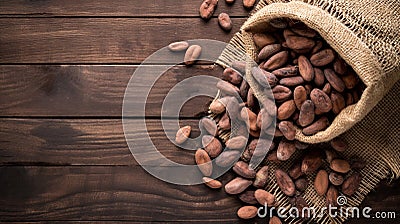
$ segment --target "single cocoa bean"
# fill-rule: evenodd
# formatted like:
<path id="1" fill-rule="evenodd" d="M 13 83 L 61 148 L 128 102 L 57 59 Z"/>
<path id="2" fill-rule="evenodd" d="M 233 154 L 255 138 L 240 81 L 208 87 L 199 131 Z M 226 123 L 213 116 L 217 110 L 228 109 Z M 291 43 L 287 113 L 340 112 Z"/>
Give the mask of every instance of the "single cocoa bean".
<path id="1" fill-rule="evenodd" d="M 328 189 L 329 184 L 328 173 L 324 170 L 320 170 L 317 174 L 315 178 L 314 185 L 314 187 L 318 195 L 323 196 L 321 195 L 325 195 Z"/>
<path id="2" fill-rule="evenodd" d="M 334 62 L 333 64 L 333 68 L 336 73 L 340 75 L 342 75 L 346 74 L 347 70 L 347 66 L 345 62 L 341 57 L 337 57 Z"/>
<path id="3" fill-rule="evenodd" d="M 222 100 L 214 100 L 210 105 L 210 109 L 212 113 L 219 114 L 223 113 L 225 110 L 225 105 L 220 101 Z"/>
<path id="4" fill-rule="evenodd" d="M 220 154 L 215 160 L 216 165 L 220 166 L 221 167 L 227 167 L 233 165 L 240 157 L 240 152 L 235 150 L 228 150 L 230 151 L 225 151 Z"/>
<path id="5" fill-rule="evenodd" d="M 293 122 L 289 121 L 281 121 L 278 126 L 280 130 L 287 140 L 291 141 L 295 139 L 296 131 L 295 126 L 294 128 Z"/>
<path id="6" fill-rule="evenodd" d="M 184 58 L 184 63 L 187 65 L 192 65 L 197 60 L 201 53 L 202 49 L 199 45 L 190 45 L 186 51 Z"/>
<path id="7" fill-rule="evenodd" d="M 277 53 L 268 59 L 265 63 L 263 67 L 265 69 L 271 71 L 279 68 L 286 64 L 288 60 L 289 56 L 289 52 L 287 51 L 282 51 L 278 53 Z"/>
<path id="8" fill-rule="evenodd" d="M 277 151 L 277 156 L 278 160 L 283 161 L 285 161 L 289 159 L 293 154 L 296 150 L 294 143 L 295 142 L 284 140 L 283 140 L 279 143 Z"/>
<path id="9" fill-rule="evenodd" d="M 273 44 L 276 42 L 275 38 L 271 35 L 267 34 L 257 33 L 253 35 L 253 39 L 255 44 L 258 48 L 258 49 L 262 49 L 264 47 L 268 45 Z"/>
<path id="10" fill-rule="evenodd" d="M 230 130 L 231 128 L 230 120 L 228 114 L 226 113 L 224 113 L 220 120 L 219 119 L 218 126 L 219 126 L 221 130 Z"/>
<path id="11" fill-rule="evenodd" d="M 231 30 L 233 25 L 232 26 L 232 22 L 230 16 L 226 13 L 220 13 L 218 17 L 218 22 L 221 28 L 226 31 L 230 31 Z"/>
<path id="12" fill-rule="evenodd" d="M 343 81 L 346 88 L 348 89 L 352 89 L 359 83 L 359 79 L 356 74 L 352 71 L 350 72 L 349 72 L 345 75 L 344 75 L 341 77 Z"/>
<path id="13" fill-rule="evenodd" d="M 310 61 L 304 56 L 302 55 L 298 57 L 298 61 L 299 71 L 300 74 L 304 80 L 309 82 L 313 80 L 315 74 L 314 69 L 311 64 Z"/>
<path id="14" fill-rule="evenodd" d="M 314 103 L 310 100 L 306 100 L 302 105 L 300 111 L 298 122 L 302 127 L 305 127 L 309 125 L 313 122 L 315 117 L 314 108 Z"/>
<path id="15" fill-rule="evenodd" d="M 284 86 L 291 87 L 297 86 L 302 84 L 304 83 L 304 79 L 300 76 L 293 76 L 295 77 L 290 77 L 284 78 L 279 81 L 279 84 Z"/>
<path id="16" fill-rule="evenodd" d="M 237 96 L 235 95 L 239 93 L 239 89 L 235 86 L 228 82 L 221 80 L 217 82 L 217 88 L 221 90 L 224 93 L 228 95 Z"/>
<path id="17" fill-rule="evenodd" d="M 333 185 L 338 186 L 342 184 L 344 180 L 343 176 L 335 172 L 331 172 L 329 175 L 329 180 Z"/>
<path id="18" fill-rule="evenodd" d="M 217 133 L 217 127 L 216 123 L 213 119 L 206 117 L 205 117 L 201 119 L 199 123 L 200 123 L 200 127 L 201 129 L 206 131 L 209 134 L 213 136 L 215 136 Z"/>
<path id="19" fill-rule="evenodd" d="M 336 207 L 338 206 L 337 199 L 339 197 L 339 193 L 337 189 L 333 186 L 331 185 L 328 189 L 327 193 L 326 194 L 326 198 L 327 206 L 330 207 Z"/>
<path id="20" fill-rule="evenodd" d="M 303 158 L 302 162 L 301 171 L 306 174 L 308 174 L 317 171 L 322 164 L 323 162 L 321 156 L 319 152 L 315 150 L 314 150 L 308 154 Z"/>
<path id="21" fill-rule="evenodd" d="M 202 138 L 202 144 L 205 150 L 210 156 L 211 157 L 216 157 L 220 154 L 222 150 L 222 146 L 219 140 L 213 136 L 211 135 L 204 135 Z"/>
<path id="22" fill-rule="evenodd" d="M 300 50 L 310 51 L 315 45 L 315 41 L 309 38 L 300 36 L 291 35 L 287 35 L 285 38 L 286 42 L 288 48 L 295 50 Z"/>
<path id="23" fill-rule="evenodd" d="M 269 44 L 271 45 L 267 45 L 261 49 L 258 55 L 258 59 L 260 60 L 264 60 L 277 53 L 281 50 L 281 44 Z"/>
<path id="24" fill-rule="evenodd" d="M 242 136 L 237 136 L 230 138 L 226 143 L 226 147 L 233 150 L 242 150 L 246 147 L 247 139 L 246 137 Z"/>
<path id="25" fill-rule="evenodd" d="M 311 55 L 312 55 L 318 52 L 322 49 L 323 45 L 323 42 L 318 40 L 315 45 L 312 49 L 311 51 Z"/>
<path id="26" fill-rule="evenodd" d="M 339 137 L 335 138 L 330 141 L 330 146 L 331 144 L 332 148 L 339 152 L 344 152 L 348 147 L 347 143 L 346 141 Z"/>
<path id="27" fill-rule="evenodd" d="M 362 179 L 362 175 L 360 173 L 356 172 L 355 172 L 347 178 L 343 183 L 342 188 L 342 192 L 346 195 L 350 196 L 354 194 L 356 192 L 360 185 Z"/>
<path id="28" fill-rule="evenodd" d="M 257 67 L 253 67 L 251 70 L 253 76 L 260 85 L 264 87 L 269 87 L 267 86 L 273 87 L 277 85 L 278 80 L 275 75 L 271 73 Z"/>
<path id="29" fill-rule="evenodd" d="M 337 115 L 338 114 L 346 107 L 346 103 L 344 98 L 342 94 L 335 92 L 337 91 L 332 91 L 331 96 L 332 105 L 332 109 L 333 113 Z"/>
<path id="30" fill-rule="evenodd" d="M 341 159 L 334 159 L 330 164 L 330 168 L 334 171 L 338 172 L 339 173 L 348 173 L 350 171 L 351 167 L 349 163 L 345 160 Z"/>
<path id="31" fill-rule="evenodd" d="M 251 219 L 257 216 L 258 208 L 254 206 L 242 206 L 237 212 L 238 217 L 242 219 Z M 249 0 L 245 0 L 243 1 L 247 1 Z"/>
<path id="32" fill-rule="evenodd" d="M 256 171 L 253 169 L 249 168 L 249 166 L 246 162 L 242 161 L 237 161 L 239 162 L 236 162 L 233 168 L 233 171 L 240 176 L 246 178 L 254 178 L 256 175 Z"/>
<path id="33" fill-rule="evenodd" d="M 294 91 L 293 95 L 294 99 L 297 109 L 299 109 L 300 110 L 302 105 L 307 99 L 307 94 L 306 89 L 302 86 L 297 86 L 294 90 Z"/>
<path id="34" fill-rule="evenodd" d="M 189 43 L 186 41 L 178 41 L 180 42 L 175 42 L 168 45 L 168 48 L 170 51 L 177 52 L 186 50 L 189 46 Z"/>
<path id="35" fill-rule="evenodd" d="M 262 109 L 261 109 L 257 116 L 257 127 L 261 129 L 262 130 L 267 130 L 273 122 L 274 117 L 272 117 L 264 108 Z"/>
<path id="36" fill-rule="evenodd" d="M 205 150 L 201 149 L 198 149 L 195 154 L 195 160 L 198 167 L 205 177 L 206 176 L 211 176 L 213 168 L 211 160 L 208 154 Z"/>
<path id="37" fill-rule="evenodd" d="M 291 178 L 296 179 L 297 179 L 303 175 L 305 174 L 301 171 L 301 169 L 302 163 L 298 162 L 299 163 L 296 163 L 290 168 L 288 173 Z"/>
<path id="38" fill-rule="evenodd" d="M 257 171 L 254 182 L 253 181 L 253 186 L 258 188 L 262 188 L 266 185 L 268 178 L 268 171 L 269 167 L 267 166 L 263 166 Z"/>
<path id="39" fill-rule="evenodd" d="M 295 33 L 298 34 L 298 35 L 310 38 L 314 38 L 317 34 L 318 33 L 314 30 L 306 26 L 303 27 L 295 28 L 290 29 Z"/>
<path id="40" fill-rule="evenodd" d="M 282 170 L 278 169 L 276 170 L 275 171 L 275 175 L 277 183 L 282 192 L 288 196 L 293 196 L 295 193 L 295 186 L 293 181 L 289 176 L 289 175 Z"/>
<path id="41" fill-rule="evenodd" d="M 229 194 L 237 194 L 241 193 L 248 187 L 252 184 L 252 181 L 244 179 L 240 177 L 236 177 L 236 178 L 232 180 L 225 185 L 225 192 Z"/>
<path id="42" fill-rule="evenodd" d="M 245 100 L 248 94 L 248 92 L 250 88 L 250 87 L 246 80 L 242 80 L 242 82 L 240 86 L 239 93 L 239 94 L 243 100 Z"/>
<path id="43" fill-rule="evenodd" d="M 275 201 L 275 196 L 269 192 L 262 189 L 257 189 L 254 194 L 256 199 L 257 200 L 259 204 L 270 207 L 274 205 Z"/>
<path id="44" fill-rule="evenodd" d="M 358 157 L 352 157 L 351 160 L 351 169 L 353 169 L 359 171 L 361 170 L 366 166 L 365 161 Z"/>
<path id="45" fill-rule="evenodd" d="M 312 135 L 320 131 L 324 130 L 329 126 L 329 122 L 328 118 L 324 116 L 325 117 L 322 117 L 309 126 L 303 129 L 302 131 L 304 135 Z"/>
<path id="46" fill-rule="evenodd" d="M 237 85 L 241 84 L 243 78 L 242 77 L 240 73 L 229 67 L 225 69 L 222 76 L 222 79 L 231 83 L 235 85 Z"/>
<path id="47" fill-rule="evenodd" d="M 298 73 L 298 66 L 289 66 L 281 68 L 280 68 L 273 71 L 272 72 L 276 77 L 283 78 L 287 77 L 296 76 Z"/>
<path id="48" fill-rule="evenodd" d="M 220 181 L 207 177 L 203 177 L 203 182 L 209 187 L 214 189 L 218 189 L 222 187 L 222 183 Z"/>
<path id="49" fill-rule="evenodd" d="M 212 16 L 217 6 L 218 2 L 218 0 L 204 0 L 200 6 L 199 12 L 202 19 L 207 20 L 209 20 Z"/>
<path id="50" fill-rule="evenodd" d="M 308 209 L 309 207 L 306 201 L 303 197 L 299 196 L 298 195 L 295 199 L 295 203 L 296 207 L 299 212 L 300 217 L 305 218 L 309 218 L 310 214 L 310 212 L 305 212 L 308 210 L 304 210 L 305 208 Z"/>
<path id="51" fill-rule="evenodd" d="M 310 96 L 311 99 L 314 104 L 316 110 L 320 111 L 321 113 L 325 113 L 329 112 L 332 108 L 332 104 L 331 100 L 328 95 L 324 92 L 316 88 L 312 90 Z"/>
<path id="52" fill-rule="evenodd" d="M 272 89 L 273 95 L 275 99 L 275 100 L 279 102 L 284 101 L 288 99 L 292 96 L 292 91 L 288 88 L 284 86 L 281 85 L 277 85 Z"/>
<path id="53" fill-rule="evenodd" d="M 335 90 L 339 92 L 343 92 L 345 89 L 345 85 L 342 79 L 336 75 L 336 73 L 331 69 L 325 69 L 324 71 L 325 77 L 329 83 Z"/>
<path id="54" fill-rule="evenodd" d="M 318 68 L 314 68 L 314 82 L 317 87 L 321 87 L 323 86 L 325 82 L 325 78 L 324 74 L 322 70 Z"/>
<path id="55" fill-rule="evenodd" d="M 191 131 L 191 127 L 189 126 L 185 126 L 181 128 L 177 131 L 175 139 L 175 142 L 178 144 L 182 144 L 189 138 Z"/>
<path id="56" fill-rule="evenodd" d="M 269 21 L 269 24 L 273 27 L 279 29 L 283 29 L 287 27 L 288 25 L 288 24 L 285 18 L 274 18 Z"/>
<path id="57" fill-rule="evenodd" d="M 253 8 L 256 1 L 257 0 L 243 0 L 243 6 L 248 9 L 249 9 Z"/>
<path id="58" fill-rule="evenodd" d="M 350 93 L 345 93 L 345 96 L 346 106 L 352 105 L 354 102 L 353 95 Z"/>
<path id="59" fill-rule="evenodd" d="M 331 93 L 332 89 L 330 84 L 328 83 L 326 83 L 323 88 L 322 91 L 328 95 Z"/>
<path id="60" fill-rule="evenodd" d="M 248 190 L 244 192 L 237 197 L 243 202 L 248 204 L 252 204 L 253 205 L 258 203 L 258 202 L 255 197 L 254 195 L 255 191 L 249 190 Z"/>
<path id="61" fill-rule="evenodd" d="M 310 61 L 312 64 L 313 65 L 319 67 L 325 66 L 333 62 L 335 58 L 335 54 L 333 50 L 331 49 L 324 49 L 314 54 L 310 57 Z"/>
<path id="62" fill-rule="evenodd" d="M 255 132 L 259 131 L 259 128 L 257 126 L 257 115 L 248 108 L 247 107 L 243 107 L 240 114 L 243 121 L 245 121 L 246 124 L 249 129 L 250 127 L 250 132 Z"/>
<path id="63" fill-rule="evenodd" d="M 338 154 L 334 151 L 330 149 L 325 149 L 325 153 L 327 162 L 330 163 L 335 159 L 338 158 Z"/>
<path id="64" fill-rule="evenodd" d="M 269 221 L 269 224 L 282 224 L 282 223 L 278 217 L 276 216 L 272 216 Z"/>
<path id="65" fill-rule="evenodd" d="M 277 155 L 277 150 L 274 150 L 270 152 L 267 156 L 267 160 L 274 163 L 278 163 L 282 161 L 278 160 Z"/>
<path id="66" fill-rule="evenodd" d="M 284 102 L 278 109 L 277 113 L 277 117 L 279 120 L 283 120 L 287 119 L 293 115 L 293 114 L 296 110 L 296 106 L 294 100 L 291 100 Z"/>

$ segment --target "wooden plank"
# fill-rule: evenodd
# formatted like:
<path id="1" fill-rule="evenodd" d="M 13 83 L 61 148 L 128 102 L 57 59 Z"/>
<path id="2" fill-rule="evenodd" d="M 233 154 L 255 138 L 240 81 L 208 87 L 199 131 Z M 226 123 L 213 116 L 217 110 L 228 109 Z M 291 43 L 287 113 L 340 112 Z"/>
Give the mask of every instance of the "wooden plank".
<path id="1" fill-rule="evenodd" d="M 100 0 L 71 0 L 67 2 L 62 0 L 42 1 L 4 0 L 0 6 L 0 16 L 87 16 L 123 16 L 146 17 L 172 17 L 176 16 L 183 17 L 191 17 L 200 15 L 198 12 L 201 1 L 197 0 L 187 0 L 178 2 L 175 0 L 149 0 L 145 1 L 137 0 L 118 0 L 114 1 Z M 247 16 L 249 11 L 243 8 L 241 1 L 237 1 L 234 5 L 227 5 L 224 1 L 220 1 L 214 16 L 218 16 L 219 13 L 226 12 L 233 16 Z"/>
<path id="2" fill-rule="evenodd" d="M 139 222 L 144 221 L 171 221 L 208 220 L 231 221 L 236 220 L 235 212 L 239 205 L 239 201 L 233 197 L 228 197 L 223 190 L 212 190 L 203 185 L 191 186 L 180 186 L 166 183 L 151 176 L 140 167 L 19 167 L 0 167 L 0 189 L 2 193 L 0 200 L 0 221 L 61 220 L 130 220 Z M 221 180 L 226 183 L 233 175 L 226 175 Z"/>
<path id="3" fill-rule="evenodd" d="M 192 186 L 181 186 L 169 184 L 152 177 L 139 167 L 45 167 L 15 166 L 13 167 L 0 167 L 0 189 L 2 193 L 0 200 L 0 221 L 30 221 L 37 220 L 41 221 L 80 220 L 89 221 L 93 220 L 102 221 L 112 220 L 141 222 L 156 221 L 164 222 L 173 221 L 185 222 L 198 221 L 240 222 L 235 214 L 241 203 L 235 197 L 225 194 L 223 190 L 212 190 L 202 185 Z M 399 181 L 388 187 L 382 187 L 368 197 L 363 205 L 373 205 L 373 211 L 398 211 L 398 202 L 400 198 Z M 229 173 L 220 178 L 224 184 L 234 176 Z M 260 219 L 258 223 L 266 223 L 266 219 Z M 361 223 L 357 219 L 348 223 Z"/>
<path id="4" fill-rule="evenodd" d="M 19 165 L 23 164 L 48 165 L 138 165 L 131 153 L 127 145 L 124 134 L 121 119 L 85 119 L 0 119 L 0 165 Z M 164 130 L 160 121 L 156 119 L 146 120 L 147 128 L 139 127 L 140 120 L 136 119 L 128 121 L 134 125 L 127 129 L 130 139 L 134 139 L 140 149 L 146 149 L 147 144 L 144 143 L 145 135 L 148 132 L 155 147 L 167 158 L 178 163 L 185 164 L 194 164 L 194 151 L 181 149 L 170 142 L 165 133 L 175 134 L 176 130 L 168 128 Z M 183 120 L 180 125 L 190 125 L 194 128 L 192 136 L 195 137 L 199 134 L 198 127 L 198 120 Z M 134 151 L 139 155 L 148 155 L 144 164 L 154 164 L 154 159 L 149 152 L 140 152 Z M 199 146 L 186 144 L 185 146 L 191 146 L 195 149 Z"/>
<path id="5" fill-rule="evenodd" d="M 198 18 L 79 18 L 0 18 L 0 26 L 2 30 L 0 37 L 0 63 L 126 63 L 130 64 L 140 63 L 151 54 L 172 42 L 179 40 L 201 39 L 205 38 L 227 42 L 231 39 L 234 33 L 238 31 L 245 18 L 233 18 L 234 29 L 228 34 L 218 27 L 217 18 L 212 19 L 207 23 Z M 160 63 L 167 62 L 178 54 L 167 53 Z"/>
<path id="6" fill-rule="evenodd" d="M 129 81 L 138 66 L 89 66 L 75 65 L 61 66 L 55 65 L 49 66 L 43 65 L 12 65 L 8 66 L 2 65 L 0 69 L 0 115 L 5 116 L 113 116 L 121 117 L 122 112 L 122 105 L 125 91 Z M 180 66 L 175 66 L 162 75 L 152 88 L 146 102 L 146 115 L 151 117 L 160 116 L 164 99 L 173 86 L 186 79 L 201 75 L 206 75 L 218 77 L 222 74 L 222 67 L 213 65 L 201 65 L 192 67 Z M 211 98 L 207 97 L 197 97 L 188 101 L 180 111 L 180 117 L 198 117 L 203 115 L 206 111 Z M 133 90 L 140 93 L 151 87 L 147 86 L 139 86 Z M 141 105 L 134 99 L 129 101 L 131 105 Z M 132 110 L 132 114 L 140 114 L 144 111 L 138 108 L 136 112 Z M 148 66 L 149 69 L 165 67 Z M 147 80 L 148 76 L 144 75 L 141 80 Z"/>

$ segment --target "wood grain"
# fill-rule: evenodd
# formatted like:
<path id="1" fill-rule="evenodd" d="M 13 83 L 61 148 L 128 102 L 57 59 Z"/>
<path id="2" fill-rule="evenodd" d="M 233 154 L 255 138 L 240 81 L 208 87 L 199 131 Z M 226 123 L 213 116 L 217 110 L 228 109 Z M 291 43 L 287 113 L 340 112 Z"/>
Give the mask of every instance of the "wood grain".
<path id="1" fill-rule="evenodd" d="M 93 66 L 71 65 L 67 66 L 23 65 L 12 65 L 8 66 L 2 65 L 0 69 L 0 116 L 7 116 L 107 116 L 122 117 L 122 105 L 126 88 L 131 77 L 136 70 L 138 66 Z M 152 88 L 146 101 L 146 117 L 160 117 L 164 99 L 173 86 L 188 78 L 203 75 L 218 77 L 222 74 L 222 67 L 214 65 L 200 65 L 192 67 L 176 66 L 170 69 L 159 78 Z M 184 105 L 179 114 L 181 118 L 186 117 L 201 117 L 206 111 L 211 98 L 204 96 L 191 99 Z M 140 104 L 135 97 L 126 100 L 133 108 L 130 113 L 139 115 L 143 113 L 143 109 L 138 108 Z M 132 96 L 138 95 L 151 87 L 141 85 L 132 89 Z M 144 73 L 141 77 L 142 82 L 152 80 Z M 161 66 L 145 66 L 149 69 L 165 68 Z M 177 96 L 184 96 L 183 92 Z"/>
<path id="2" fill-rule="evenodd" d="M 55 16 L 115 16 L 152 17 L 190 17 L 199 16 L 198 12 L 201 0 L 187 0 L 183 1 L 169 0 L 149 0 L 145 1 L 139 0 L 118 0 L 112 1 L 112 7 L 109 0 L 71 0 L 67 2 L 62 0 L 42 1 L 10 0 L 2 0 L 2 4 L 0 4 L 0 16 L 38 16 L 42 17 Z M 228 5 L 224 1 L 220 1 L 214 16 L 218 16 L 219 13 L 226 12 L 233 16 L 247 16 L 249 11 L 243 8 L 241 0 L 232 5 Z"/>
<path id="3" fill-rule="evenodd" d="M 133 166 L 138 164 L 132 155 L 127 145 L 124 134 L 121 119 L 0 119 L 0 165 L 13 165 L 20 164 L 43 165 L 131 165 Z M 174 134 L 176 130 L 168 128 L 164 130 L 160 120 L 156 119 L 146 120 L 147 129 L 138 128 L 141 120 L 137 119 L 127 121 L 133 126 L 127 126 L 127 138 L 135 142 L 136 146 L 135 151 L 136 155 L 147 155 L 142 164 L 155 164 L 163 165 L 159 162 L 154 160 L 151 153 L 141 151 L 141 149 L 147 149 L 148 145 L 144 143 L 145 135 L 148 132 L 152 142 L 157 149 L 167 158 L 178 163 L 185 164 L 194 164 L 194 151 L 181 149 L 173 144 L 167 137 L 165 133 Z M 195 137 L 199 134 L 198 127 L 198 120 L 183 120 L 180 125 L 190 125 L 194 128 L 192 136 Z M 185 148 L 191 146 L 194 150 L 201 145 L 184 144 Z"/>
<path id="4" fill-rule="evenodd" d="M 3 30 L 0 34 L 0 63 L 120 63 L 129 64 L 140 63 L 151 54 L 172 42 L 179 40 L 204 39 L 204 38 L 226 42 L 230 40 L 235 32 L 239 31 L 240 25 L 246 20 L 242 18 L 233 18 L 234 27 L 230 34 L 226 34 L 219 26 L 216 18 L 212 19 L 207 23 L 198 18 L 90 18 L 36 18 L 32 19 L 22 18 L 0 18 L 0 26 Z M 170 62 L 177 54 L 168 53 L 157 62 L 161 63 Z"/>

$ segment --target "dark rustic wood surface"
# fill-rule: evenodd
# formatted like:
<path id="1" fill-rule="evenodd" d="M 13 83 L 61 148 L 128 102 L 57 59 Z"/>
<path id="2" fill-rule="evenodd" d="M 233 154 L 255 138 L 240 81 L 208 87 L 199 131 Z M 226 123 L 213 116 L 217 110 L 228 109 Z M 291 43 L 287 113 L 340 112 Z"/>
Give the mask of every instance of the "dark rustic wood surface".
<path id="1" fill-rule="evenodd" d="M 121 118 L 122 101 L 127 83 L 140 62 L 156 50 L 176 40 L 203 38 L 228 41 L 235 32 L 227 33 L 218 28 L 216 17 L 219 12 L 230 12 L 237 32 L 249 12 L 243 9 L 241 0 L 229 7 L 221 0 L 214 18 L 207 23 L 198 18 L 199 0 L 178 1 L 174 0 L 119 0 L 53 1 L 2 0 L 0 5 L 0 222 L 36 223 L 43 221 L 77 223 L 97 223 L 190 222 L 199 223 L 220 222 L 231 223 L 244 222 L 238 220 L 235 213 L 240 204 L 236 198 L 228 196 L 221 190 L 211 190 L 202 185 L 192 186 L 177 186 L 160 181 L 144 171 L 133 158 L 127 146 L 123 132 Z M 146 108 L 146 122 L 150 136 L 163 155 L 174 161 L 185 164 L 193 164 L 193 152 L 177 148 L 165 136 L 159 119 L 163 99 L 170 88 L 186 78 L 197 75 L 217 75 L 223 70 L 218 66 L 202 64 L 191 67 L 178 66 L 169 70 L 152 88 Z M 370 193 L 362 205 L 372 207 L 374 211 L 397 211 L 399 217 L 400 185 L 399 181 L 388 183 L 384 180 L 376 190 Z M 209 97 L 194 98 L 185 104 L 179 115 L 182 124 L 190 124 L 196 128 L 199 119 L 205 112 Z M 382 223 L 388 220 L 353 220 L 347 223 Z M 140 139 L 144 130 L 137 130 L 131 135 Z M 233 175 L 229 173 L 220 178 L 226 183 Z M 140 118 L 134 118 L 131 122 L 139 122 Z M 266 220 L 255 220 L 259 223 L 266 223 Z"/>

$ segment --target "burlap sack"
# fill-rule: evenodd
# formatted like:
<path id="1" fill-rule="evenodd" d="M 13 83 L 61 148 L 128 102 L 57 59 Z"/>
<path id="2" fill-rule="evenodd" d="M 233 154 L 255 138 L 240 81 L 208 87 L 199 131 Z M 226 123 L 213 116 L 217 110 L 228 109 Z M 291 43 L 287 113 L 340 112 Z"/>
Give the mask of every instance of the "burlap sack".
<path id="1" fill-rule="evenodd" d="M 356 155 L 368 163 L 361 173 L 363 177 L 360 188 L 353 196 L 347 198 L 347 202 L 342 208 L 358 206 L 369 192 L 384 178 L 394 179 L 400 177 L 400 122 L 398 116 L 400 112 L 400 80 L 400 47 L 400 3 L 396 0 L 365 0 L 351 1 L 343 0 L 293 1 L 286 3 L 275 1 L 261 0 L 258 4 L 250 17 L 243 25 L 240 32 L 236 34 L 220 57 L 217 63 L 223 66 L 230 66 L 233 61 L 246 59 L 244 55 L 237 54 L 237 50 L 244 51 L 254 59 L 257 53 L 252 38 L 251 30 L 274 18 L 284 17 L 300 20 L 310 27 L 318 31 L 321 35 L 332 47 L 356 72 L 366 85 L 366 89 L 358 103 L 343 110 L 336 118 L 328 129 L 311 136 L 304 136 L 301 131 L 297 132 L 296 139 L 310 143 L 317 143 L 324 142 L 344 133 L 344 137 L 351 147 L 342 155 L 348 159 Z M 315 207 L 318 215 L 326 204 L 325 198 L 317 195 L 312 185 L 315 175 L 307 176 L 311 183 L 304 194 L 305 199 L 310 207 Z M 266 189 L 275 195 L 279 206 L 289 209 L 290 205 L 287 197 L 281 192 L 274 179 L 273 172 L 278 166 L 270 164 L 270 181 Z M 332 217 L 325 212 L 323 216 L 314 218 L 309 222 L 328 223 L 340 223 L 348 218 L 342 216 Z M 246 71 L 246 78 L 260 100 L 264 97 L 249 71 Z M 299 152 L 288 161 L 279 165 L 280 169 L 287 170 L 300 156 Z M 287 218 L 284 223 L 301 223 L 301 219 Z M 226 132 L 222 138 L 229 136 Z"/>

